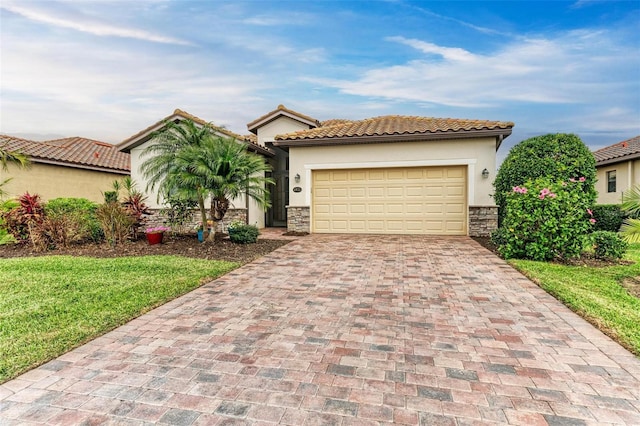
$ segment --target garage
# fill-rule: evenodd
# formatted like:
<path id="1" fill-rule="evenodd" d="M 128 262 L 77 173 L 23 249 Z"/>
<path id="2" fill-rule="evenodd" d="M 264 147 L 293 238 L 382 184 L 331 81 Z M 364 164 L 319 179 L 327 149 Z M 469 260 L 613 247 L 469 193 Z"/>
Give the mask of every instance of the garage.
<path id="1" fill-rule="evenodd" d="M 313 170 L 312 175 L 312 232 L 322 233 L 424 234 L 437 235 L 467 235 L 467 166 L 442 166 L 435 167 L 372 168 L 327 170 Z"/>

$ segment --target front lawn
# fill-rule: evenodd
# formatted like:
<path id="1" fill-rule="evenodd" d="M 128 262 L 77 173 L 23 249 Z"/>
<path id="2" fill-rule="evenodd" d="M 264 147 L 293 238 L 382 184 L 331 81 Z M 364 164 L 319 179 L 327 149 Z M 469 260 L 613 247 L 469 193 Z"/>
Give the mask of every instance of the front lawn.
<path id="1" fill-rule="evenodd" d="M 186 293 L 211 279 L 218 277 L 239 266 L 238 263 L 198 259 L 175 256 L 152 256 L 109 258 L 98 258 L 63 256 L 46 256 L 31 258 L 0 259 L 0 384 L 28 370 L 68 351 L 178 296 Z"/>
<path id="2" fill-rule="evenodd" d="M 602 267 L 572 266 L 541 262 L 521 260 L 509 260 L 509 263 L 566 305 L 638 356 L 640 356 L 640 299 L 630 293 L 622 284 L 625 279 L 640 277 L 640 243 L 629 247 L 626 258 L 635 262 L 631 265 L 622 265 Z"/>

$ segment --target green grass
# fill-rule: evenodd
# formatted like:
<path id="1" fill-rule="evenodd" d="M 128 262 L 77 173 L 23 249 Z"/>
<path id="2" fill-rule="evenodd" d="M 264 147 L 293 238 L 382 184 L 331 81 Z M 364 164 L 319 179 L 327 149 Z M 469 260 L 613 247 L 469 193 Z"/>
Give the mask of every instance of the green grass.
<path id="1" fill-rule="evenodd" d="M 45 257 L 8 259 L 0 260 L 0 383 L 62 354 L 162 304 L 199 286 L 208 280 L 222 275 L 240 265 L 235 263 L 170 256 L 151 256 L 104 259 L 64 256 L 47 256 Z"/>
<path id="2" fill-rule="evenodd" d="M 519 260 L 509 260 L 514 267 L 533 280 L 549 293 L 624 346 L 636 355 L 640 357 L 640 299 L 630 294 L 621 284 L 624 279 L 640 276 L 640 244 L 631 245 L 625 258 L 636 262 L 631 265 L 621 265 L 605 267 L 568 266 L 551 263 Z"/>

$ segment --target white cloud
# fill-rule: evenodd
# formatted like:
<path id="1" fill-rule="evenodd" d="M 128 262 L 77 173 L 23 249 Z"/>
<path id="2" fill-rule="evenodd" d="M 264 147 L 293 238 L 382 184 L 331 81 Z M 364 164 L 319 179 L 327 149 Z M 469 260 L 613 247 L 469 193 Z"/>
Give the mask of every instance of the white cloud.
<path id="1" fill-rule="evenodd" d="M 22 16 L 27 19 L 57 27 L 72 29 L 80 32 L 87 33 L 99 36 L 110 36 L 135 39 L 159 43 L 182 45 L 191 45 L 188 41 L 161 35 L 134 28 L 128 28 L 105 23 L 88 16 L 67 16 L 59 9 L 53 8 L 41 9 L 29 3 L 17 3 L 6 1 L 0 5 L 0 8 Z"/>
<path id="2" fill-rule="evenodd" d="M 219 64 L 216 56 L 187 52 L 173 52 L 129 49 L 123 50 L 106 43 L 98 45 L 79 38 L 74 40 L 51 39 L 47 44 L 35 43 L 9 31 L 3 32 L 1 91 L 3 95 L 0 132 L 8 133 L 29 131 L 34 134 L 36 128 L 43 132 L 90 137 L 111 142 L 118 142 L 179 108 L 184 109 L 207 120 L 214 120 L 218 124 L 227 124 L 233 131 L 242 131 L 245 124 L 264 112 L 255 108 L 255 93 L 269 85 L 261 78 L 241 69 L 231 74 Z M 244 112 L 228 122 L 229 103 Z"/>
<path id="3" fill-rule="evenodd" d="M 264 26 L 279 26 L 302 25 L 307 25 L 312 20 L 312 16 L 306 13 L 286 12 L 275 15 L 269 15 L 265 14 L 257 15 L 248 18 L 242 19 L 242 23 L 247 25 Z"/>
<path id="4" fill-rule="evenodd" d="M 411 6 L 413 9 L 418 11 L 423 14 L 447 21 L 452 22 L 464 27 L 469 28 L 478 32 L 489 35 L 511 36 L 511 34 L 491 28 L 481 26 L 470 23 L 466 21 L 462 20 L 436 13 L 428 9 L 416 6 Z"/>
<path id="5" fill-rule="evenodd" d="M 432 43 L 414 39 L 407 39 L 403 37 L 397 36 L 395 37 L 388 37 L 387 41 L 395 42 L 407 45 L 426 54 L 435 54 L 452 61 L 472 61 L 477 59 L 476 56 L 464 49 L 460 48 L 451 48 L 439 46 Z"/>
<path id="6" fill-rule="evenodd" d="M 612 95 L 626 96 L 623 82 L 613 77 L 616 73 L 630 74 L 640 66 L 640 58 L 618 44 L 612 35 L 606 32 L 572 31 L 555 38 L 532 38 L 516 40 L 489 54 L 474 54 L 462 48 L 440 46 L 426 41 L 401 37 L 392 37 L 387 40 L 412 47 L 422 54 L 415 59 L 403 64 L 371 69 L 352 80 L 340 79 L 309 79 L 334 88 L 346 94 L 403 101 L 438 104 L 446 106 L 476 108 L 481 107 L 497 107 L 506 102 L 542 104 L 577 104 L 601 102 Z"/>

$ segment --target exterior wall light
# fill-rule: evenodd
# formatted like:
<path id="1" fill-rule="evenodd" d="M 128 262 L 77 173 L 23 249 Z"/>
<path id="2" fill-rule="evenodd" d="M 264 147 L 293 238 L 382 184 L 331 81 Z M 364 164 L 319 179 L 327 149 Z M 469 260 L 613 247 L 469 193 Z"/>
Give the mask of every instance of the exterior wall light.
<path id="1" fill-rule="evenodd" d="M 486 179 L 487 178 L 489 177 L 489 172 L 487 168 L 484 168 L 481 174 L 482 174 L 482 177 Z"/>
<path id="2" fill-rule="evenodd" d="M 294 178 L 296 183 L 299 183 L 301 178 L 300 174 L 296 174 Z"/>

